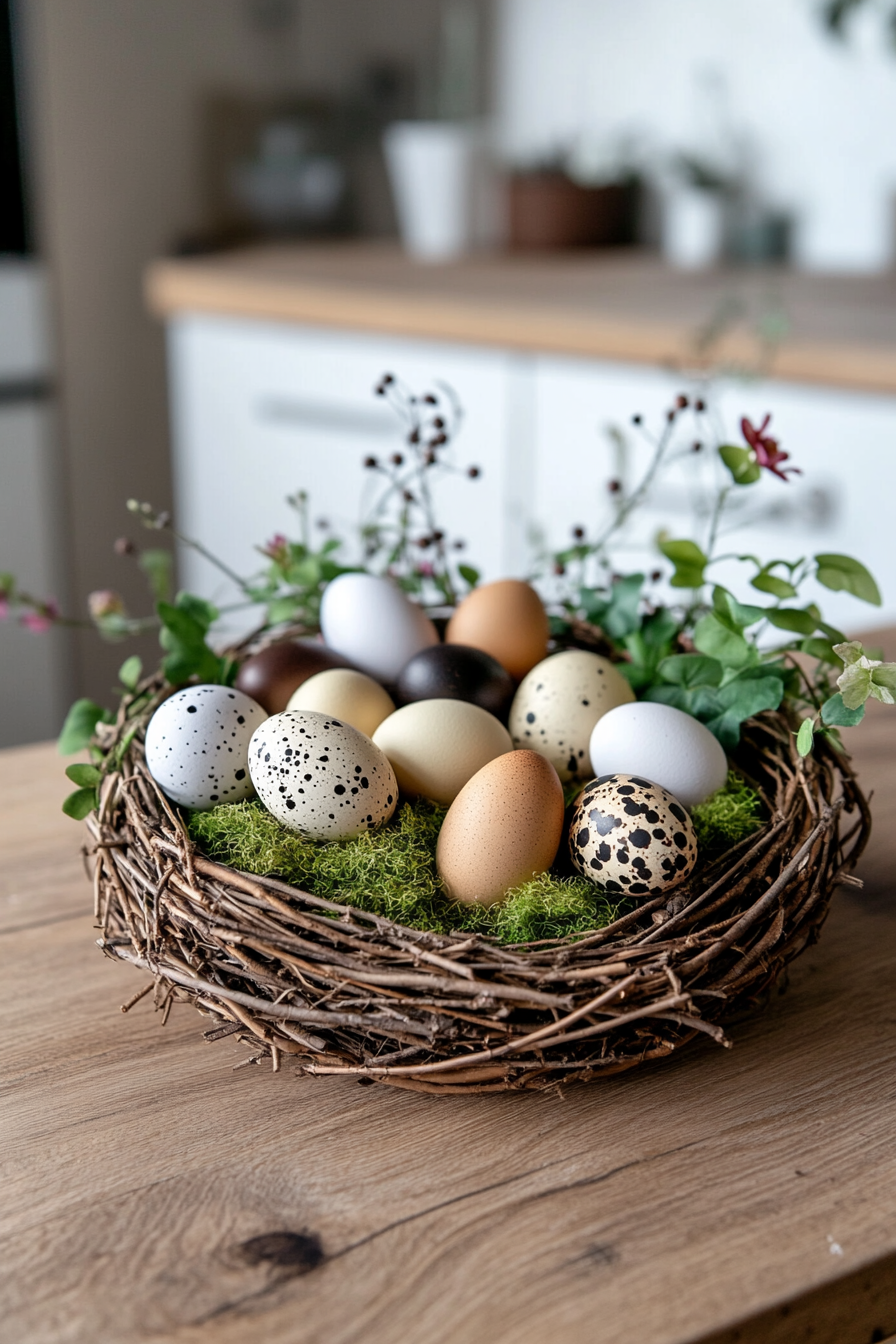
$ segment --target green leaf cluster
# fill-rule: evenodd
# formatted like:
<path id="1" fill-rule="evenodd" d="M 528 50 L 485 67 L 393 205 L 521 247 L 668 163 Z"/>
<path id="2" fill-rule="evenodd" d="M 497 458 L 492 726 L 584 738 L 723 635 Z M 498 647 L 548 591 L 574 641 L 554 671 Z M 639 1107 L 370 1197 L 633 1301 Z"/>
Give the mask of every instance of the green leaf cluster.
<path id="1" fill-rule="evenodd" d="M 208 632 L 219 613 L 211 603 L 186 592 L 180 592 L 173 604 L 163 601 L 158 602 L 156 608 L 161 624 L 159 639 L 166 655 L 161 664 L 167 682 L 178 687 L 194 678 L 201 683 L 231 684 L 236 668 L 231 660 L 218 656 L 205 640 Z"/>

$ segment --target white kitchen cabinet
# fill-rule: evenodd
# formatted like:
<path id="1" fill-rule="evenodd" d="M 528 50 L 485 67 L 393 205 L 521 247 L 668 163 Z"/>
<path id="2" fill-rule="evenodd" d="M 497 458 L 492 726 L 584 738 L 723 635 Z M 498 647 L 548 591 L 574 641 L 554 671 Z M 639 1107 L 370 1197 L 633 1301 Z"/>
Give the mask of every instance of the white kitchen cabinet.
<path id="1" fill-rule="evenodd" d="M 325 519 L 336 531 L 353 537 L 379 479 L 361 465 L 368 453 L 382 457 L 403 449 L 403 424 L 373 389 L 383 372 L 392 371 L 418 393 L 437 389 L 437 381 L 450 384 L 460 396 L 466 414 L 452 454 L 458 472 L 442 477 L 435 486 L 444 530 L 467 541 L 469 554 L 489 577 L 497 577 L 522 563 L 522 514 L 515 497 L 511 412 L 508 401 L 512 385 L 511 361 L 499 351 L 382 338 L 276 324 L 187 315 L 171 323 L 170 342 L 177 518 L 180 529 L 202 543 L 243 576 L 258 570 L 260 559 L 253 548 L 278 531 L 295 537 L 297 518 L 285 501 L 300 488 L 309 493 L 311 520 Z M 183 584 L 226 602 L 233 594 L 223 577 L 200 556 L 186 549 L 180 558 Z M 469 464 L 481 468 L 478 480 L 465 475 Z"/>
<path id="2" fill-rule="evenodd" d="M 896 492 L 896 398 L 770 381 L 726 381 L 710 397 L 720 426 L 732 442 L 742 443 L 739 427 L 743 414 L 759 425 L 767 411 L 773 415 L 769 429 L 803 474 L 782 482 L 766 472 L 757 484 L 731 492 L 733 500 L 743 508 L 742 525 L 720 535 L 719 553 L 753 553 L 766 560 L 778 557 L 791 560 L 821 552 L 843 552 L 861 559 L 877 578 L 885 603 L 880 609 L 816 586 L 807 588 L 807 597 L 818 601 L 829 621 L 849 630 L 891 624 L 896 620 L 896 526 L 893 515 Z M 611 516 L 612 500 L 606 485 L 620 473 L 619 454 L 606 430 L 611 426 L 622 432 L 630 445 L 631 484 L 650 456 L 650 446 L 631 422 L 632 412 L 643 413 L 645 429 L 656 435 L 676 394 L 693 390 L 666 371 L 612 363 L 543 357 L 538 360 L 535 396 L 535 517 L 553 548 L 570 543 L 570 528 L 581 524 L 592 533 Z M 702 537 L 707 525 L 706 514 L 694 516 L 694 471 L 697 466 L 709 490 L 714 472 L 726 481 L 725 469 L 711 456 L 697 463 L 688 452 L 651 493 L 633 538 L 632 563 L 650 568 L 660 559 L 652 543 L 659 529 L 666 529 L 674 536 Z M 712 572 L 748 597 L 753 590 L 742 587 L 752 568 L 731 562 Z M 678 439 L 686 450 L 695 439 L 690 432 Z"/>
<path id="3" fill-rule="evenodd" d="M 682 380 L 663 370 L 624 364 L 512 353 L 496 349 L 188 313 L 170 321 L 170 340 L 178 524 L 245 575 L 259 567 L 254 547 L 278 531 L 295 535 L 295 518 L 284 499 L 301 487 L 310 493 L 312 520 L 323 517 L 342 534 L 354 533 L 371 480 L 360 463 L 367 454 L 385 455 L 402 449 L 402 426 L 372 388 L 387 369 L 421 393 L 441 381 L 454 387 L 466 411 L 454 458 L 461 470 L 473 462 L 483 473 L 474 483 L 462 473 L 440 482 L 440 516 L 447 530 L 463 537 L 486 578 L 530 572 L 536 535 L 552 550 L 568 543 L 572 526 L 585 525 L 592 535 L 613 506 L 606 482 L 627 472 L 633 482 L 650 453 L 649 444 L 630 426 L 632 412 L 641 412 L 649 432 L 658 431 Z M 758 423 L 771 410 L 773 431 L 804 474 L 784 483 L 769 476 L 738 495 L 751 526 L 722 538 L 726 552 L 750 551 L 768 559 L 835 550 L 857 555 L 875 572 L 885 597 L 882 610 L 824 590 L 817 595 L 828 619 L 851 630 L 896 620 L 896 545 L 890 513 L 896 490 L 896 398 L 756 381 L 721 386 L 713 398 L 722 425 L 737 443 L 741 414 Z M 627 558 L 650 569 L 660 561 L 653 542 L 660 527 L 676 535 L 693 535 L 693 472 L 696 465 L 708 489 L 718 461 L 686 453 L 650 497 Z M 218 572 L 194 552 L 182 553 L 183 584 L 225 602 L 234 595 Z M 722 565 L 717 577 L 742 589 L 747 574 L 736 565 Z M 626 454 L 608 434 L 613 425 L 629 442 Z"/>

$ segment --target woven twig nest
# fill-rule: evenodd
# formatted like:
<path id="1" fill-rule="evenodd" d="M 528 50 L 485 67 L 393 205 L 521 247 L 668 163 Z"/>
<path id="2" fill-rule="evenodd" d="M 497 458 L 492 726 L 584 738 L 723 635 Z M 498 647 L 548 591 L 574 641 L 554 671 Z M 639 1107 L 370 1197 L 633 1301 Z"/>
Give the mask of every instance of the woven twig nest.
<path id="1" fill-rule="evenodd" d="M 822 741 L 805 761 L 795 751 L 792 723 L 781 712 L 763 714 L 747 723 L 737 761 L 767 803 L 765 825 L 671 893 L 645 902 L 609 926 L 583 936 L 507 947 L 480 935 L 445 935 L 403 927 L 377 915 L 314 896 L 273 878 L 249 875 L 211 861 L 196 851 L 182 818 L 158 789 L 145 767 L 141 730 L 128 723 L 126 698 L 115 724 L 100 728 L 102 746 L 118 764 L 104 778 L 98 812 L 89 816 L 96 913 L 104 952 L 149 972 L 165 1014 L 175 998 L 191 1001 L 212 1020 L 209 1040 L 235 1033 L 253 1049 L 247 1063 L 270 1058 L 276 1070 L 288 1054 L 306 1074 L 340 1074 L 433 1093 L 545 1088 L 573 1080 L 586 1081 L 668 1055 L 702 1033 L 727 1046 L 724 1025 L 761 1003 L 790 960 L 816 939 L 837 883 L 845 882 L 869 835 L 870 812 L 847 758 Z M 141 687 L 166 694 L 160 681 Z"/>

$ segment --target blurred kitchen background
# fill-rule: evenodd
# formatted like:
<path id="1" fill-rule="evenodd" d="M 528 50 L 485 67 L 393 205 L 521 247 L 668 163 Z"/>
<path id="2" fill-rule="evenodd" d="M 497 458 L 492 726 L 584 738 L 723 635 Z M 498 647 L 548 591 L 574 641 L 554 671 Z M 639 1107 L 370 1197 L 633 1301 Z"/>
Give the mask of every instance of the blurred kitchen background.
<path id="1" fill-rule="evenodd" d="M 148 609 L 144 578 L 117 538 L 146 542 L 124 501 L 150 500 L 239 569 L 253 568 L 254 545 L 291 524 L 284 496 L 308 487 L 315 516 L 348 528 L 356 520 L 364 455 L 399 447 L 398 425 L 370 391 L 387 368 L 421 389 L 441 378 L 455 387 L 467 412 L 458 454 L 482 469 L 481 482 L 451 481 L 445 502 L 488 577 L 529 572 L 534 545 L 563 545 L 572 526 L 594 522 L 626 452 L 629 470 L 643 448 L 619 443 L 633 411 L 656 423 L 673 394 L 718 367 L 715 403 L 733 435 L 743 412 L 758 422 L 766 411 L 806 478 L 765 484 L 747 550 L 777 554 L 854 550 L 876 574 L 885 597 L 881 610 L 826 602 L 832 618 L 854 629 L 896 621 L 896 546 L 890 515 L 896 482 L 896 32 L 889 3 L 857 0 L 74 0 L 1 0 L 0 38 L 0 573 L 85 621 L 88 593 L 115 589 L 134 612 Z M 53 736 L 75 694 L 108 703 L 118 664 L 136 647 L 154 662 L 155 639 L 104 645 L 91 628 L 28 629 L 13 613 L 0 624 L 0 746 Z M 180 580 L 226 600 L 217 577 L 195 553 L 180 554 Z M 682 518 L 683 484 L 654 504 L 655 524 Z"/>

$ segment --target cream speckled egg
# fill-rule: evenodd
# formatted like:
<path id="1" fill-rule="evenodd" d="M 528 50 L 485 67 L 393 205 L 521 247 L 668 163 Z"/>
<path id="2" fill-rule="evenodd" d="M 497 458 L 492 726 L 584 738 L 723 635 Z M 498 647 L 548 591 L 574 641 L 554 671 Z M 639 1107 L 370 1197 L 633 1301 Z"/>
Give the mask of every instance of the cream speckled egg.
<path id="1" fill-rule="evenodd" d="M 509 728 L 515 746 L 531 749 L 546 757 L 554 766 L 563 782 L 592 776 L 589 746 L 593 727 L 606 712 L 635 698 L 629 683 L 609 660 L 586 650 L 571 649 L 553 654 L 539 663 L 524 678 L 515 695 L 509 719 Z"/>
<path id="2" fill-rule="evenodd" d="M 250 697 L 235 689 L 211 684 L 185 688 L 176 692 L 161 704 L 150 720 L 146 731 L 145 754 L 148 770 L 167 797 L 177 804 L 199 810 L 208 810 L 220 803 L 240 801 L 252 795 L 253 788 L 248 769 L 248 750 L 252 733 L 267 717 L 264 710 Z"/>
<path id="3" fill-rule="evenodd" d="M 309 678 L 294 692 L 286 709 L 309 710 L 334 716 L 371 737 L 379 724 L 395 710 L 394 702 L 381 685 L 365 674 L 351 669 L 328 669 L 320 672 Z"/>
<path id="4" fill-rule="evenodd" d="M 651 779 L 672 794 L 690 810 L 726 784 L 728 765 L 724 749 L 707 727 L 689 714 L 666 704 L 643 701 L 622 705 L 611 710 L 596 723 L 590 739 L 589 755 L 593 773 L 598 776 L 621 770 Z"/>
<path id="5" fill-rule="evenodd" d="M 697 860 L 697 844 L 692 821 L 682 804 L 666 790 L 641 777 L 623 774 L 610 774 L 592 781 L 577 799 L 569 831 L 569 845 L 572 862 L 581 874 L 611 893 L 645 898 L 661 894 L 680 883 L 692 870 Z"/>
<path id="6" fill-rule="evenodd" d="M 393 767 L 402 791 L 411 796 L 424 796 L 448 807 L 471 777 L 492 759 L 512 750 L 512 741 L 506 728 L 489 712 L 469 702 L 451 699 L 433 699 L 414 702 L 401 708 L 384 720 L 376 730 L 373 740 L 385 753 Z"/>
<path id="7" fill-rule="evenodd" d="M 255 788 L 263 804 L 286 826 L 313 840 L 349 839 L 382 824 L 390 818 L 397 804 L 398 789 L 394 773 L 383 752 L 365 735 L 337 718 L 311 711 L 287 710 L 270 718 L 256 730 L 249 745 L 249 767 Z"/>

